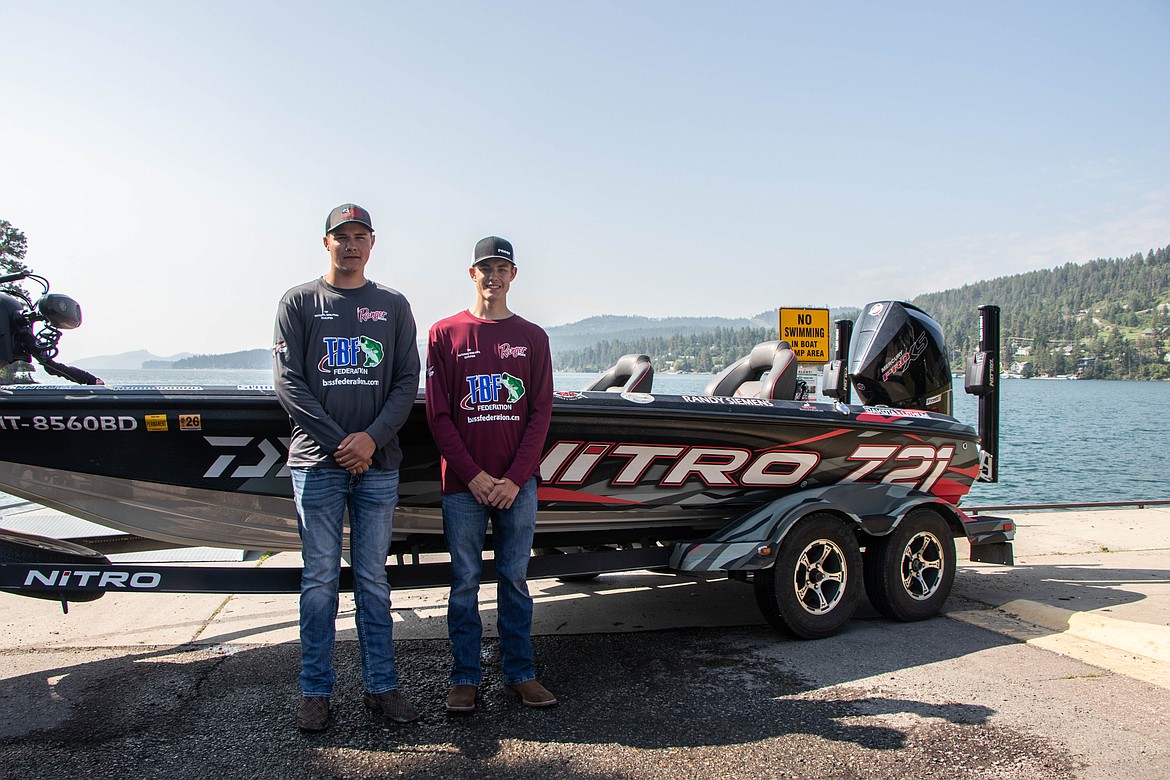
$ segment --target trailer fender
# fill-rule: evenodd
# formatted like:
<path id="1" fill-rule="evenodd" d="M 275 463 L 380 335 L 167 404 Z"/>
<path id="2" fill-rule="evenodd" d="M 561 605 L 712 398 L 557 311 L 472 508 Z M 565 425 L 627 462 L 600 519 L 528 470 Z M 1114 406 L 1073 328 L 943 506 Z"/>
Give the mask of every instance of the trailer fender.
<path id="1" fill-rule="evenodd" d="M 888 535 L 910 511 L 927 504 L 941 512 L 956 535 L 964 535 L 960 518 L 953 506 L 935 496 L 897 484 L 867 483 L 848 483 L 809 489 L 777 498 L 745 513 L 705 540 L 675 543 L 671 554 L 670 567 L 681 571 L 758 570 L 774 565 L 779 543 L 797 522 L 815 512 L 830 512 L 839 516 L 859 533 L 876 537 Z"/>
<path id="2" fill-rule="evenodd" d="M 109 561 L 104 555 L 86 547 L 61 540 L 8 530 L 0 529 L 0 564 L 34 564 L 82 566 L 108 565 Z M 39 587 L 37 581 L 27 581 L 22 585 L 9 591 L 21 596 L 65 602 L 84 602 L 96 600 L 103 595 L 103 591 L 91 591 L 62 587 L 49 588 Z"/>

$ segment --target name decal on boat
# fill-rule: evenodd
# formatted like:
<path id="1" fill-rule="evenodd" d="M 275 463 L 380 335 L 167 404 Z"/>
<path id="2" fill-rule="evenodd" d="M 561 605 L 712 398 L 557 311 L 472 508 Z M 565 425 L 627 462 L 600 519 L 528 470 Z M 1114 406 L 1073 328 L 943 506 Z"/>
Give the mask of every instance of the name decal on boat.
<path id="1" fill-rule="evenodd" d="M 922 418 L 930 418 L 930 413 L 924 410 L 898 408 L 882 406 L 863 406 L 864 414 L 878 417 L 897 418 L 905 418 L 909 417 Z"/>
<path id="2" fill-rule="evenodd" d="M 717 396 L 695 395 L 683 395 L 682 399 L 686 402 L 690 403 L 752 406 L 771 407 L 774 405 L 771 400 L 757 397 Z"/>
<path id="3" fill-rule="evenodd" d="M 608 461 L 617 469 L 608 484 L 615 487 L 628 487 L 649 483 L 664 487 L 678 487 L 695 477 L 709 487 L 790 487 L 798 485 L 811 475 L 821 461 L 820 453 L 803 450 L 770 450 L 754 451 L 747 448 L 601 442 L 559 441 L 547 450 L 540 463 L 540 474 L 543 484 L 569 486 L 585 484 L 598 465 Z M 938 448 L 928 445 L 883 445 L 861 444 L 844 460 L 858 463 L 840 482 L 872 481 L 910 485 L 927 493 L 945 472 L 954 455 L 955 448 L 949 445 Z M 654 476 L 648 476 L 653 466 L 658 466 Z M 888 470 L 879 477 L 879 470 L 884 467 Z"/>

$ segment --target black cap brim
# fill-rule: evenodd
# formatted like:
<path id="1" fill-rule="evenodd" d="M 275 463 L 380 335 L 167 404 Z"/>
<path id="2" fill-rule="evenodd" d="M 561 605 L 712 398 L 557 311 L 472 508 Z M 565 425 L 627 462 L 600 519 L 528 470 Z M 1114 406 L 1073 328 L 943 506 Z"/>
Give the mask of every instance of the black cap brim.
<path id="1" fill-rule="evenodd" d="M 351 219 L 335 224 L 327 230 L 327 234 L 330 233 L 347 224 L 354 223 L 360 224 L 372 233 L 374 232 L 374 228 L 370 224 L 358 219 Z"/>
<path id="2" fill-rule="evenodd" d="M 500 255 L 490 255 L 473 260 L 471 265 L 474 266 L 482 262 L 498 259 L 504 260 L 510 263 L 514 266 L 516 265 L 515 261 L 508 257 Z"/>

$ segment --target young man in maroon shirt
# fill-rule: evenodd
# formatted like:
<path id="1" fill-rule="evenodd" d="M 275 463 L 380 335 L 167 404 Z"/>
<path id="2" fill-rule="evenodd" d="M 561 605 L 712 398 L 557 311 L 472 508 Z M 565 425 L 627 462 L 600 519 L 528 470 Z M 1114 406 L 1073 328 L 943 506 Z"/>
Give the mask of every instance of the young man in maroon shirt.
<path id="1" fill-rule="evenodd" d="M 525 581 L 536 521 L 536 475 L 551 416 L 553 382 L 548 338 L 543 329 L 508 310 L 507 294 L 517 272 L 511 243 L 492 235 L 477 242 L 469 274 L 477 295 L 471 307 L 433 325 L 428 336 L 426 399 L 428 423 L 441 455 L 444 530 L 452 561 L 452 580 L 447 622 L 454 655 L 446 710 L 457 714 L 474 711 L 477 690 L 483 681 L 480 660 L 482 626 L 477 605 L 487 521 L 492 521 L 494 560 L 498 576 L 497 619 L 504 684 L 532 708 L 556 705 L 556 698 L 536 680 L 531 641 L 532 601 Z"/>

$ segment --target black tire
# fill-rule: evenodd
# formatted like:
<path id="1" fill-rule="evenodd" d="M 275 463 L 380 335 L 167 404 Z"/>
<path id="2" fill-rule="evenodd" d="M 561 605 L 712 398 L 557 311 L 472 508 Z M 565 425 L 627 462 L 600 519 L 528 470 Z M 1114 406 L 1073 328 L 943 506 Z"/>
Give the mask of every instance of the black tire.
<path id="1" fill-rule="evenodd" d="M 865 582 L 866 592 L 873 606 L 884 615 L 892 619 L 905 622 L 928 619 L 938 613 L 948 597 L 954 580 L 957 562 L 953 533 L 944 518 L 934 509 L 919 509 L 909 514 L 889 535 L 877 539 L 867 547 L 865 555 Z"/>
<path id="2" fill-rule="evenodd" d="M 801 520 L 791 529 L 780 544 L 775 565 L 756 573 L 754 581 L 757 604 L 770 624 L 782 632 L 799 639 L 818 639 L 836 634 L 854 614 L 862 591 L 862 559 L 857 539 L 852 530 L 837 516 L 827 513 L 816 513 Z"/>
<path id="3" fill-rule="evenodd" d="M 0 530 L 0 563 L 34 563 L 79 565 L 86 566 L 109 564 L 109 560 L 104 555 L 80 546 L 58 540 L 8 532 Z M 18 595 L 55 601 L 90 602 L 104 595 L 104 591 L 91 591 L 60 589 L 22 589 L 11 592 Z"/>

